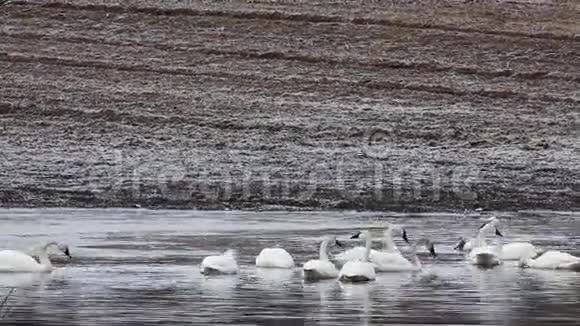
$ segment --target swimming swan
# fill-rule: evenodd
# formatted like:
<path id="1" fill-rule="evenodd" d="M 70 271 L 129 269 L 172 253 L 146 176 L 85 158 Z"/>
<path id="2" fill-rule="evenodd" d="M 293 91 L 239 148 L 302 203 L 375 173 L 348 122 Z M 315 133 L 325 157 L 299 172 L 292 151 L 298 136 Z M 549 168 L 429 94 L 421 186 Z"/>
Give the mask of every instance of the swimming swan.
<path id="1" fill-rule="evenodd" d="M 543 253 L 536 257 L 534 251 L 530 250 L 526 255 L 522 257 L 519 263 L 521 267 L 525 267 L 537 269 L 566 270 L 571 270 L 580 272 L 580 258 L 560 251 L 550 250 Z"/>
<path id="2" fill-rule="evenodd" d="M 461 237 L 458 244 L 454 248 L 455 250 L 464 251 L 468 252 L 477 247 L 487 246 L 487 243 L 485 237 L 489 235 L 495 235 L 500 237 L 504 237 L 503 236 L 498 227 L 499 223 L 499 219 L 493 215 L 491 218 L 487 219 L 485 223 L 481 225 L 475 238 L 470 240 L 467 240 Z"/>
<path id="3" fill-rule="evenodd" d="M 490 268 L 502 264 L 501 253 L 501 247 L 486 245 L 472 249 L 467 255 L 467 260 L 473 265 Z"/>
<path id="4" fill-rule="evenodd" d="M 399 252 L 399 250 L 393 239 L 394 232 L 398 232 L 403 240 L 408 244 L 409 242 L 406 229 L 402 226 L 394 224 L 387 223 L 385 230 L 383 232 L 383 239 L 382 243 L 383 245 L 382 252 Z M 359 235 L 361 234 L 359 231 Z"/>
<path id="5" fill-rule="evenodd" d="M 295 267 L 294 261 L 291 255 L 287 251 L 282 248 L 264 248 L 256 258 L 256 266 L 263 268 L 278 268 L 289 269 Z"/>
<path id="6" fill-rule="evenodd" d="M 233 250 L 227 250 L 224 254 L 220 255 L 212 256 L 205 257 L 202 262 L 200 266 L 200 272 L 205 275 L 214 274 L 234 274 L 238 273 L 239 268 L 235 257 L 237 253 Z"/>
<path id="7" fill-rule="evenodd" d="M 51 272 L 54 268 L 48 256 L 47 251 L 49 247 L 53 246 L 70 258 L 71 258 L 68 246 L 65 244 L 60 244 L 56 242 L 50 242 L 40 248 L 42 249 L 38 252 L 40 264 L 34 258 L 27 254 L 14 250 L 4 250 L 0 251 L 0 272 Z"/>
<path id="8" fill-rule="evenodd" d="M 375 266 L 376 271 L 381 272 L 385 272 L 392 271 L 392 266 L 401 264 L 401 259 L 406 260 L 396 246 L 395 246 L 391 236 L 392 230 L 387 229 L 384 233 L 383 238 L 383 249 L 379 251 L 371 252 L 370 260 Z M 409 242 L 407 236 L 406 231 L 403 230 L 403 238 L 408 244 Z"/>
<path id="9" fill-rule="evenodd" d="M 507 243 L 502 246 L 501 251 L 501 260 L 520 260 L 524 257 L 527 257 L 527 253 L 531 253 L 531 257 L 535 257 L 540 254 L 541 251 L 536 248 L 533 244 L 526 242 L 510 242 L 512 243 Z"/>
<path id="10" fill-rule="evenodd" d="M 418 247 L 424 246 L 430 253 L 433 257 L 437 256 L 434 245 L 429 239 L 423 238 L 413 244 L 411 252 L 411 262 L 400 253 L 385 253 L 385 255 L 375 257 L 375 261 L 372 261 L 377 271 L 384 272 L 418 271 L 422 269 L 422 265 L 417 255 L 417 251 Z"/>
<path id="11" fill-rule="evenodd" d="M 361 234 L 366 238 L 365 255 L 362 260 L 358 261 L 347 261 L 343 266 L 340 271 L 339 276 L 339 280 L 343 282 L 366 282 L 370 281 L 375 280 L 376 277 L 374 264 L 369 261 L 372 239 L 369 231 L 365 231 Z"/>
<path id="12" fill-rule="evenodd" d="M 499 220 L 494 216 L 487 220 L 480 228 L 476 238 L 470 241 L 466 241 L 465 239 L 461 239 L 454 249 L 462 251 L 468 252 L 478 246 L 482 247 L 487 245 L 485 240 L 485 236 L 495 233 L 498 237 L 504 237 L 498 228 Z M 519 260 L 529 251 L 534 252 L 533 256 L 538 255 L 541 251 L 536 248 L 535 246 L 528 242 L 513 242 L 509 243 L 506 243 L 501 246 L 501 250 L 499 254 L 502 261 L 505 260 Z"/>
<path id="13" fill-rule="evenodd" d="M 315 259 L 307 261 L 303 266 L 303 273 L 304 279 L 309 280 L 330 279 L 338 277 L 339 272 L 333 263 L 329 261 L 327 252 L 328 244 L 333 243 L 338 246 L 342 247 L 342 245 L 338 240 L 337 242 L 336 236 L 329 236 L 321 243 L 319 253 L 319 259 Z"/>
<path id="14" fill-rule="evenodd" d="M 398 253 L 399 251 L 393 239 L 394 232 L 399 232 L 401 236 L 406 243 L 409 243 L 406 230 L 404 227 L 397 225 L 387 223 L 386 227 L 383 232 L 383 247 L 381 251 L 371 249 L 369 260 L 372 262 L 376 256 L 384 255 L 386 253 Z M 360 247 L 355 247 L 337 255 L 333 258 L 341 265 L 349 261 L 363 260 L 365 256 L 366 248 L 359 246 Z M 361 232 L 359 232 L 351 237 L 351 239 L 365 239 Z"/>

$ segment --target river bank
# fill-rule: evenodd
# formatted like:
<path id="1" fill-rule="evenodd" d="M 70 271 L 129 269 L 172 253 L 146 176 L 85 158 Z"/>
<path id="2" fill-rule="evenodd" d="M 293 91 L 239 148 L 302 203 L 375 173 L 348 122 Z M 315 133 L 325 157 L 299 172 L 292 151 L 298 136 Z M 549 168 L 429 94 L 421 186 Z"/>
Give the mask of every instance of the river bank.
<path id="1" fill-rule="evenodd" d="M 330 6 L 318 2 L 216 1 L 190 3 L 146 1 L 19 1 L 1 7 L 0 54 L 0 141 L 3 157 L 0 161 L 0 205 L 4 207 L 147 207 L 220 209 L 346 209 L 412 211 L 446 210 L 482 207 L 497 210 L 536 209 L 577 210 L 579 172 L 577 134 L 580 80 L 578 50 L 577 3 L 548 1 L 531 4 L 508 2 L 490 4 L 429 1 L 429 10 L 414 2 L 384 4 L 347 1 Z"/>

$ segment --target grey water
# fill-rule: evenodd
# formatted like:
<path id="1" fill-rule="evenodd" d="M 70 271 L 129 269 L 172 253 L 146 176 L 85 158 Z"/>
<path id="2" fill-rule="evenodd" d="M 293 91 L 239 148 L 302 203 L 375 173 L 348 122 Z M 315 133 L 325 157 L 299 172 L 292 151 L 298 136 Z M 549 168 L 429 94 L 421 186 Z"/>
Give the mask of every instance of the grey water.
<path id="1" fill-rule="evenodd" d="M 48 274 L 0 273 L 0 305 L 10 289 L 15 288 L 0 310 L 0 324 L 69 325 L 182 325 L 382 325 L 386 324 L 577 325 L 580 314 L 580 273 L 568 271 L 544 271 L 520 268 L 513 262 L 491 269 L 480 269 L 466 263 L 462 255 L 452 249 L 461 236 L 472 236 L 484 217 L 478 215 L 369 213 L 359 212 L 264 212 L 121 209 L 0 209 L 0 248 L 25 250 L 52 240 L 67 243 L 71 249 L 72 260 L 56 256 L 53 263 L 60 268 Z M 365 284 L 343 284 L 334 280 L 312 283 L 302 282 L 300 265 L 309 259 L 318 257 L 319 240 L 329 233 L 344 238 L 378 221 L 386 221 L 405 225 L 411 240 L 429 236 L 436 243 L 437 257 L 422 256 L 423 271 L 410 273 L 379 273 L 376 281 Z M 504 241 L 529 241 L 540 247 L 580 254 L 580 214 L 571 212 L 528 211 L 515 213 L 496 212 L 500 217 Z M 198 266 L 204 256 L 220 253 L 231 248 L 237 250 L 241 270 L 238 276 L 202 276 Z M 282 246 L 294 256 L 297 266 L 293 271 L 255 269 L 254 258 L 263 247 Z M 396 238 L 399 248 L 408 249 L 400 238 Z M 345 249 L 333 248 L 334 255 Z"/>

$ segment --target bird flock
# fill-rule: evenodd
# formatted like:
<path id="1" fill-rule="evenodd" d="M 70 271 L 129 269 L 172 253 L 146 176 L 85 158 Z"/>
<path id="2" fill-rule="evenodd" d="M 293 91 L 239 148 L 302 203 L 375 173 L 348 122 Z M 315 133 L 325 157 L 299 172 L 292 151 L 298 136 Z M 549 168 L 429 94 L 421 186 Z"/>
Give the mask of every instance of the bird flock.
<path id="1" fill-rule="evenodd" d="M 418 271 L 422 269 L 421 261 L 417 254 L 419 249 L 425 248 L 432 257 L 437 257 L 434 243 L 426 238 L 421 238 L 411 244 L 408 239 L 406 229 L 399 225 L 384 223 L 381 227 L 360 231 L 350 237 L 350 240 L 365 240 L 365 246 L 354 247 L 333 256 L 333 261 L 330 260 L 328 250 L 330 245 L 344 247 L 335 235 L 325 237 L 321 243 L 318 259 L 310 259 L 302 265 L 303 279 L 311 281 L 326 279 L 337 279 L 342 282 L 367 282 L 375 280 L 377 272 L 397 272 Z M 467 262 L 473 265 L 490 268 L 500 265 L 505 261 L 517 261 L 520 267 L 542 269 L 580 271 L 580 258 L 560 251 L 539 249 L 527 242 L 514 242 L 503 244 L 488 244 L 487 239 L 489 235 L 504 237 L 499 228 L 500 220 L 493 215 L 480 226 L 474 239 L 461 239 L 454 249 L 464 253 Z M 264 248 L 256 258 L 256 267 L 290 269 L 296 266 L 292 257 L 284 248 Z M 230 250 L 222 255 L 206 257 L 201 264 L 201 274 L 236 274 L 239 270 L 235 258 Z M 410 247 L 410 258 L 405 257 L 393 240 L 394 234 L 399 234 Z M 379 240 L 382 244 L 382 250 L 372 249 L 373 240 Z"/>
<path id="2" fill-rule="evenodd" d="M 430 239 L 421 238 L 411 243 L 403 226 L 383 222 L 380 226 L 360 231 L 340 241 L 335 235 L 328 236 L 321 242 L 318 259 L 310 259 L 302 265 L 303 279 L 310 281 L 329 279 L 337 279 L 342 282 L 367 282 L 375 280 L 377 272 L 409 272 L 422 270 L 422 264 L 417 252 L 423 248 L 433 257 L 437 257 L 435 245 Z M 490 236 L 503 237 L 499 227 L 500 220 L 495 216 L 486 220 L 478 229 L 475 237 L 468 239 L 461 239 L 454 249 L 463 253 L 467 262 L 473 265 L 490 268 L 500 265 L 505 261 L 517 261 L 520 267 L 542 269 L 580 271 L 580 258 L 561 251 L 541 249 L 527 242 L 514 242 L 502 244 L 489 244 L 486 239 Z M 69 247 L 64 243 L 50 242 L 38 249 L 36 255 L 13 250 L 0 250 L 0 272 L 51 272 L 54 268 L 47 253 L 48 248 L 55 248 L 70 258 Z M 239 269 L 236 250 L 227 250 L 224 254 L 205 257 L 200 264 L 200 272 L 205 275 L 222 274 L 237 274 Z M 292 255 L 282 248 L 263 248 L 254 261 L 257 268 L 292 269 L 296 266 Z M 335 246 L 343 249 L 345 241 L 360 241 L 365 240 L 365 246 L 356 246 L 332 256 L 332 262 L 329 256 L 329 246 Z M 393 235 L 400 235 L 410 249 L 408 257 L 397 247 L 393 239 Z M 382 242 L 382 248 L 378 250 L 372 248 L 374 241 Z"/>

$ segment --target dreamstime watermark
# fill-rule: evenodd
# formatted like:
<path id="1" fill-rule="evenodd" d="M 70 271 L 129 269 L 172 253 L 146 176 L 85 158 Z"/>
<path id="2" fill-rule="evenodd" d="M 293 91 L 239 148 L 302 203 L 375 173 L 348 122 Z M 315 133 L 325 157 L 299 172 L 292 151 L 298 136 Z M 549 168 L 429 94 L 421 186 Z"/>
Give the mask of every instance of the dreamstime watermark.
<path id="1" fill-rule="evenodd" d="M 480 183 L 479 170 L 460 165 L 446 166 L 400 158 L 403 150 L 389 144 L 389 134 L 382 131 L 368 135 L 360 153 L 334 160 L 320 155 L 307 160 L 286 160 L 277 153 L 268 154 L 231 152 L 213 149 L 206 151 L 198 149 L 185 150 L 181 148 L 172 150 L 122 149 L 103 148 L 93 152 L 95 164 L 88 168 L 85 185 L 96 197 L 118 199 L 122 196 L 124 201 L 145 202 L 152 200 L 200 203 L 233 202 L 257 202 L 264 203 L 305 202 L 331 199 L 352 202 L 387 202 L 391 203 L 421 201 L 435 202 L 447 199 L 451 196 L 460 201 L 472 201 L 477 199 L 477 192 L 474 186 Z M 261 155 L 260 159 L 246 156 Z"/>

